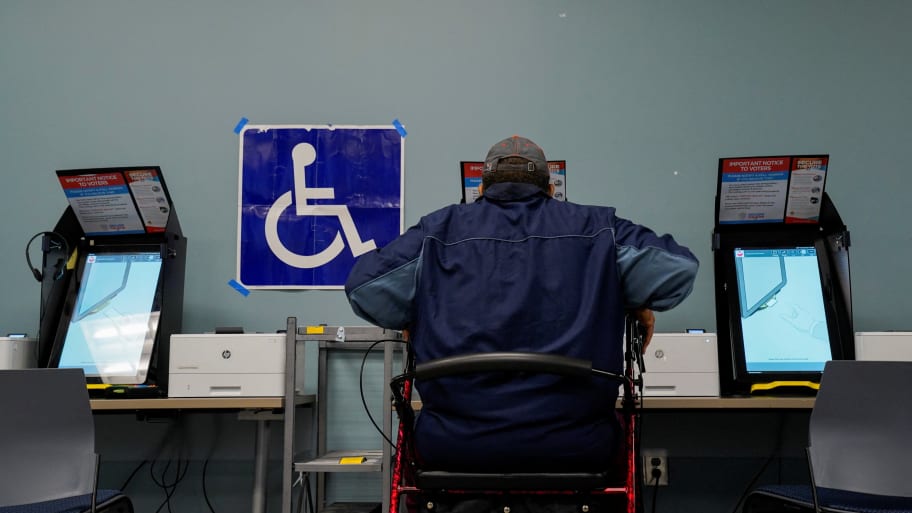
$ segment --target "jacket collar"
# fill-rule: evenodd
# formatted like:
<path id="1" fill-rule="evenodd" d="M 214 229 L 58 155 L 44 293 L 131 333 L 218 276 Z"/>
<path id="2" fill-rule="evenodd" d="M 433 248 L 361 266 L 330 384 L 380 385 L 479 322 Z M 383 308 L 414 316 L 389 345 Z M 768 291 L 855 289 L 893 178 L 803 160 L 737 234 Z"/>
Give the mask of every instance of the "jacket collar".
<path id="1" fill-rule="evenodd" d="M 535 185 L 524 183 L 518 183 L 506 182 L 504 183 L 496 183 L 484 188 L 482 197 L 492 201 L 515 201 L 529 199 L 536 195 L 548 196 L 542 189 Z"/>

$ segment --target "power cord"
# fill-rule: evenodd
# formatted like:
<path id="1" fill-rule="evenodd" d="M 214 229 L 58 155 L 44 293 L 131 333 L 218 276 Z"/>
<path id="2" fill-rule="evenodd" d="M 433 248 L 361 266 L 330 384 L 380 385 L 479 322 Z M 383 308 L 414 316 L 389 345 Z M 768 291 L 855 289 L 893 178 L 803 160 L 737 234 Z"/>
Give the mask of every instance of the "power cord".
<path id="1" fill-rule="evenodd" d="M 160 454 L 169 439 L 178 427 L 178 423 L 175 423 L 170 426 L 161 437 L 155 449 L 138 464 L 118 489 L 122 491 L 125 491 L 132 480 L 142 468 L 142 467 L 151 462 L 155 455 Z"/>
<path id="2" fill-rule="evenodd" d="M 165 498 L 154 513 L 160 513 L 167 505 L 167 511 L 172 513 L 171 500 L 178 485 L 185 477 L 189 468 L 189 458 L 185 458 L 187 452 L 186 441 L 186 426 L 182 418 L 173 426 L 177 432 L 176 440 L 171 445 L 169 458 L 163 469 L 156 476 L 156 467 L 160 454 L 156 455 L 150 462 L 150 475 L 154 483 L 165 492 Z M 169 482 L 169 472 L 174 462 L 174 454 L 176 453 L 176 464 L 172 473 L 171 479 Z M 168 440 L 164 440 L 165 446 Z"/>
<path id="3" fill-rule="evenodd" d="M 660 479 L 662 475 L 662 470 L 652 462 L 653 467 L 651 471 L 653 493 L 652 497 L 651 512 L 656 513 L 657 501 L 657 497 L 659 486 Z"/>
<path id="4" fill-rule="evenodd" d="M 155 461 L 150 467 L 150 473 L 155 484 L 161 488 L 165 493 L 166 497 L 156 510 L 156 513 L 160 513 L 167 505 L 167 512 L 172 513 L 170 500 L 176 491 L 177 486 L 184 478 L 189 468 L 189 462 L 185 462 L 183 457 L 178 457 L 175 467 L 173 481 L 169 482 L 166 481 L 168 471 L 172 463 L 172 459 L 167 462 L 161 472 L 161 476 L 157 479 L 155 473 Z"/>
<path id="5" fill-rule="evenodd" d="M 148 464 L 150 460 L 146 459 L 138 464 L 124 482 L 118 490 L 125 491 L 127 487 L 135 475 L 141 470 L 144 465 Z"/>
<path id="6" fill-rule="evenodd" d="M 738 513 L 742 504 L 751 490 L 773 460 L 779 453 L 781 449 L 784 434 L 785 414 L 780 414 L 776 440 L 773 448 L 766 460 L 747 485 L 732 511 L 734 513 Z"/>
<path id="7" fill-rule="evenodd" d="M 39 237 L 45 237 L 42 242 L 42 252 L 46 254 L 53 250 L 63 250 L 65 257 L 56 263 L 58 270 L 54 277 L 54 281 L 60 279 L 63 275 L 66 268 L 66 260 L 70 254 L 69 244 L 64 236 L 56 232 L 50 231 L 43 231 L 37 233 L 30 238 L 25 247 L 25 254 L 28 267 L 36 281 L 41 282 L 44 278 L 43 274 L 32 262 L 30 255 L 30 248 L 33 242 Z M 55 242 L 54 238 L 58 239 Z"/>
<path id="8" fill-rule="evenodd" d="M 395 443 L 386 435 L 372 415 L 367 404 L 364 392 L 364 370 L 367 359 L 371 351 L 378 345 L 382 343 L 389 342 L 408 343 L 400 339 L 382 339 L 374 342 L 366 349 L 361 363 L 359 377 L 359 390 L 362 403 L 364 410 L 373 426 L 381 436 L 395 451 L 396 447 Z M 389 407 L 387 404 L 385 407 Z"/>
<path id="9" fill-rule="evenodd" d="M 314 507 L 314 501 L 311 489 L 310 481 L 308 473 L 303 473 L 296 482 L 295 485 L 300 483 L 301 489 L 299 493 L 298 504 L 296 511 L 298 513 L 302 513 L 302 511 L 308 511 L 311 513 L 316 513 L 316 509 Z M 305 510 L 305 504 L 309 509 L 310 510 Z"/>
<path id="10" fill-rule="evenodd" d="M 209 496 L 206 481 L 207 470 L 211 459 L 220 440 L 222 431 L 220 423 L 217 418 L 213 418 L 213 427 L 214 435 L 202 469 L 201 484 L 204 499 L 208 508 L 211 513 L 216 513 Z"/>
<path id="11" fill-rule="evenodd" d="M 202 488 L 204 499 L 208 508 L 210 512 L 215 513 L 215 511 L 212 505 L 207 491 L 206 482 L 206 474 L 210 459 L 207 458 L 204 463 L 202 471 Z"/>

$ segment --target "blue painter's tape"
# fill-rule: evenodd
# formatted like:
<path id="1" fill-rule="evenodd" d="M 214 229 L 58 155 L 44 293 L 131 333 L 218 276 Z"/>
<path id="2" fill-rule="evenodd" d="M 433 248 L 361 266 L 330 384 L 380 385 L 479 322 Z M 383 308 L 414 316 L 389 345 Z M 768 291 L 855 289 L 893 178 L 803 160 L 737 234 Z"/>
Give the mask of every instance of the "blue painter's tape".
<path id="1" fill-rule="evenodd" d="M 407 132 L 404 127 L 398 119 L 394 119 L 392 123 L 403 139 L 407 136 Z"/>
<path id="2" fill-rule="evenodd" d="M 242 295 L 246 297 L 250 294 L 250 291 L 245 287 L 235 280 L 231 279 L 226 283 L 233 288 Z"/>
<path id="3" fill-rule="evenodd" d="M 237 124 L 234 129 L 234 133 L 239 134 L 243 129 L 249 121 L 247 117 L 242 117 Z"/>

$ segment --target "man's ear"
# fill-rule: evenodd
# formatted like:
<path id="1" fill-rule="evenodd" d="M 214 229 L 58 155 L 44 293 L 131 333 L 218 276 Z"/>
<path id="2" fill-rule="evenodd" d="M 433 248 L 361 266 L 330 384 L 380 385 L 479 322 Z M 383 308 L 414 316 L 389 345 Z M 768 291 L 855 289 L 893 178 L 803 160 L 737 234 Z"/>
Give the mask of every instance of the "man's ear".
<path id="1" fill-rule="evenodd" d="M 553 197 L 554 196 L 555 188 L 554 184 L 552 183 L 550 184 L 549 185 L 549 196 Z"/>
<path id="2" fill-rule="evenodd" d="M 484 187 L 483 183 L 480 183 L 477 188 L 479 196 L 482 196 Z"/>

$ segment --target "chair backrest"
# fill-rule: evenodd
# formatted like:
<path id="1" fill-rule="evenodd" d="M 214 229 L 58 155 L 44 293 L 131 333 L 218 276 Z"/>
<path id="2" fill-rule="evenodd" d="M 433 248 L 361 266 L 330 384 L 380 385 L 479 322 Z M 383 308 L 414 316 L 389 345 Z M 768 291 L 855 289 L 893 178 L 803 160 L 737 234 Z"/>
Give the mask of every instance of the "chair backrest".
<path id="1" fill-rule="evenodd" d="M 0 421 L 0 477 L 0 506 L 25 504 L 91 493 L 94 485 L 95 459 L 95 443 L 94 424 L 84 375 L 82 369 L 23 369 L 0 371 L 0 406 L 4 419 Z"/>
<path id="2" fill-rule="evenodd" d="M 909 463 L 912 459 L 912 362 L 838 361 L 831 361 L 826 364 L 820 387 L 811 416 L 809 434 L 809 452 L 816 486 L 865 493 L 903 497 L 912 497 Z"/>

